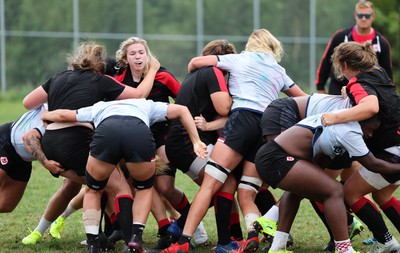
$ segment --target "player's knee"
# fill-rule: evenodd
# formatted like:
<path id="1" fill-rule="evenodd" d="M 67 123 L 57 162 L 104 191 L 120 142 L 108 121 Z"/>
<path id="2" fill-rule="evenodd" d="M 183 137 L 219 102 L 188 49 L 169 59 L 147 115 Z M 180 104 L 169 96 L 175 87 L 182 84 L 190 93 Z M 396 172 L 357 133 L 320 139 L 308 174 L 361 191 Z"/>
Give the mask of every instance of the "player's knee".
<path id="1" fill-rule="evenodd" d="M 135 189 L 141 190 L 148 189 L 154 186 L 156 176 L 153 174 L 151 177 L 145 180 L 141 181 L 133 179 L 133 180 L 132 184 Z"/>
<path id="2" fill-rule="evenodd" d="M 245 189 L 253 191 L 257 193 L 260 188 L 262 184 L 262 180 L 256 177 L 244 176 L 242 176 L 240 182 L 238 186 L 239 189 Z"/>
<path id="3" fill-rule="evenodd" d="M 226 180 L 228 176 L 231 171 L 228 169 L 216 163 L 214 160 L 210 159 L 207 163 L 207 164 L 205 168 L 205 172 L 222 183 L 224 183 Z"/>
<path id="4" fill-rule="evenodd" d="M 92 177 L 88 171 L 86 171 L 85 175 L 86 185 L 91 189 L 96 191 L 100 191 L 104 189 L 106 186 L 109 178 L 106 179 L 102 181 L 99 181 Z"/>

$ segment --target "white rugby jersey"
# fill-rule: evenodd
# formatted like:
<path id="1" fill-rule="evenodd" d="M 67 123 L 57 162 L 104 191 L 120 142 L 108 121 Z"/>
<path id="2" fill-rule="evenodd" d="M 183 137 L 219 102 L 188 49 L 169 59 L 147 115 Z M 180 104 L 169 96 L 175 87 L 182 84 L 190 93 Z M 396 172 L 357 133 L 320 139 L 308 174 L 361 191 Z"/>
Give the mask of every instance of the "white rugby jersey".
<path id="1" fill-rule="evenodd" d="M 96 128 L 105 119 L 111 116 L 117 115 L 124 116 L 132 116 L 141 119 L 148 127 L 156 122 L 163 121 L 167 120 L 167 113 L 168 103 L 160 102 L 156 102 L 142 98 L 143 99 L 132 99 L 118 100 L 106 102 L 98 102 L 92 106 L 82 108 L 77 110 L 76 119 L 80 122 L 93 122 Z"/>
<path id="2" fill-rule="evenodd" d="M 41 113 L 45 110 L 47 110 L 47 103 L 38 108 L 29 111 L 25 113 L 16 121 L 12 124 L 11 133 L 11 142 L 15 149 L 18 155 L 25 161 L 30 162 L 36 160 L 26 148 L 25 148 L 22 137 L 25 134 L 33 129 L 37 129 L 42 136 L 45 132 L 45 128 L 43 122 L 40 118 Z"/>
<path id="3" fill-rule="evenodd" d="M 305 116 L 306 117 L 326 112 L 331 112 L 337 110 L 349 108 L 351 107 L 350 100 L 348 97 L 344 99 L 339 95 L 335 95 L 323 94 L 313 93 L 313 94 L 309 96 L 307 103 L 306 111 Z"/>
<path id="4" fill-rule="evenodd" d="M 324 127 L 321 122 L 322 113 L 317 115 L 311 116 L 304 119 L 295 125 L 308 128 L 314 132 L 313 142 L 312 140 L 313 156 L 315 156 L 321 153 L 328 156 L 332 159 L 337 156 L 341 155 L 347 151 L 351 157 L 362 157 L 366 155 L 370 152 L 365 143 L 363 137 L 363 133 L 360 124 L 356 121 L 339 124 Z"/>
<path id="5" fill-rule="evenodd" d="M 218 60 L 217 67 L 230 73 L 228 84 L 229 91 L 232 96 L 233 102 L 231 110 L 239 108 L 244 108 L 263 113 L 270 102 L 278 98 L 281 91 L 285 91 L 292 87 L 295 84 L 291 78 L 287 76 L 284 68 L 278 64 L 276 60 L 272 55 L 260 52 L 252 52 L 244 51 L 239 54 L 218 55 Z"/>

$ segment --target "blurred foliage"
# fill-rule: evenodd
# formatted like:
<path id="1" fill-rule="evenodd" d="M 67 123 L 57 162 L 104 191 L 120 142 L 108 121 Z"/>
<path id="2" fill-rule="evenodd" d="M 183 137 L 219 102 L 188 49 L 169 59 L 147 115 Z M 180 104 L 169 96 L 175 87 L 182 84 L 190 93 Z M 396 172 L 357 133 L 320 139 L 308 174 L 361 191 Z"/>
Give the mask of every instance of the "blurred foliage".
<path id="1" fill-rule="evenodd" d="M 79 4 L 79 26 L 77 32 L 81 35 L 80 40 L 93 40 L 106 46 L 109 56 L 114 56 L 121 41 L 130 36 L 141 36 L 148 41 L 150 48 L 164 66 L 182 82 L 186 74 L 188 60 L 199 54 L 197 38 L 202 45 L 213 39 L 226 38 L 234 43 L 239 53 L 243 50 L 248 36 L 257 25 L 271 31 L 284 44 L 285 54 L 282 63 L 290 76 L 306 90 L 313 85 L 313 80 L 309 81 L 311 68 L 310 63 L 310 0 L 288 0 L 284 1 L 268 0 L 202 0 L 203 10 L 202 31 L 198 32 L 197 1 L 171 0 L 141 0 L 143 11 L 142 19 L 138 15 L 137 0 L 75 0 L 4 0 L 5 9 L 6 51 L 6 70 L 7 90 L 24 91 L 26 87 L 34 87 L 41 84 L 54 74 L 66 69 L 65 54 L 72 53 L 74 45 L 73 37 L 74 29 L 73 8 L 74 2 Z M 316 68 L 323 53 L 327 42 L 336 30 L 348 27 L 354 24 L 354 6 L 357 0 L 315 0 L 316 14 L 316 53 L 315 60 Z M 392 0 L 374 0 L 377 16 L 373 26 L 391 42 L 395 80 L 399 80 L 400 47 L 399 42 L 399 15 L 400 1 Z M 259 9 L 254 9 L 253 5 L 256 1 L 260 3 Z M 141 31 L 137 31 L 139 22 L 143 24 Z M 259 15 L 259 24 L 255 22 L 254 16 Z M 102 36 L 105 34 L 115 34 L 115 36 Z"/>

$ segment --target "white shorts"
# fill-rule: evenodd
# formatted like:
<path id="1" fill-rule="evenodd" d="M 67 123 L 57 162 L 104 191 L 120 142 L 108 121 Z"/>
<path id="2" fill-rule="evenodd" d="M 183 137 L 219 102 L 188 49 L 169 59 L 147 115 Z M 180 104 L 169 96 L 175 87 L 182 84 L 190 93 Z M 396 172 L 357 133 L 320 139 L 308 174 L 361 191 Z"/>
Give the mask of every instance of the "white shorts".
<path id="1" fill-rule="evenodd" d="M 210 155 L 212 150 L 214 146 L 213 144 L 209 144 L 207 147 L 208 154 L 206 159 L 202 159 L 198 157 L 195 158 L 195 159 L 190 166 L 190 167 L 187 173 L 186 174 L 193 180 L 197 179 L 200 171 L 203 169 L 209 160 Z"/>
<path id="2" fill-rule="evenodd" d="M 359 170 L 360 175 L 363 177 L 366 182 L 378 190 L 382 189 L 390 185 L 391 185 L 381 174 L 377 173 L 375 173 L 366 169 L 365 167 L 361 167 Z M 392 184 L 396 185 L 400 185 L 400 180 Z"/>

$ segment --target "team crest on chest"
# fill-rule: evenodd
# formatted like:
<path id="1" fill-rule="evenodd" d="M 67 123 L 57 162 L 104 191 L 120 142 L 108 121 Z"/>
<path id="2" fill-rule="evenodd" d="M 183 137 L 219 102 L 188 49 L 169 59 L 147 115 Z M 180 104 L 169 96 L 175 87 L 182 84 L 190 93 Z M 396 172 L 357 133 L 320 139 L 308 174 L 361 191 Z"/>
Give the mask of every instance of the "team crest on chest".
<path id="1" fill-rule="evenodd" d="M 7 157 L 0 157 L 0 161 L 2 165 L 6 165 L 8 162 L 8 161 Z"/>

